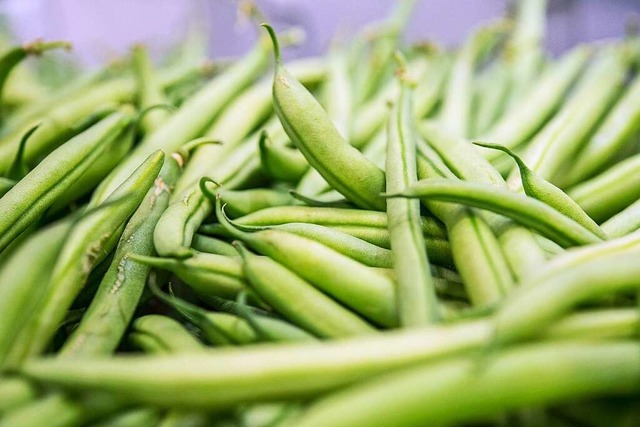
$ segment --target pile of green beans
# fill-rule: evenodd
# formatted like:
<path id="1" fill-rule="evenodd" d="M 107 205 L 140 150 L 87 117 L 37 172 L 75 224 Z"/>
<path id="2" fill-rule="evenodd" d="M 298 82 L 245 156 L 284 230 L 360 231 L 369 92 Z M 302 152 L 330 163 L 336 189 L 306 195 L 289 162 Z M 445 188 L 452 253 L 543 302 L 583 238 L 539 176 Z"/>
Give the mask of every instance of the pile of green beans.
<path id="1" fill-rule="evenodd" d="M 511 425 L 526 427 L 640 425 L 640 74 L 640 36 L 631 30 L 625 38 L 577 46 L 555 59 L 543 51 L 547 0 L 516 0 L 508 17 L 477 27 L 460 46 L 447 48 L 431 43 L 404 44 L 401 36 L 419 0 L 397 0 L 389 16 L 348 39 L 343 32 L 324 56 L 284 61 L 280 52 L 301 39 L 298 31 L 278 31 L 263 23 L 254 49 L 237 60 L 209 63 L 201 37 L 193 35 L 167 60 L 156 63 L 141 44 L 120 61 L 96 72 L 48 78 L 44 61 L 22 59 L 42 55 L 68 69 L 68 43 L 41 41 L 15 46 L 0 38 L 0 193 L 0 426 L 210 426 L 221 427 Z M 242 2 L 242 12 L 265 19 L 252 2 Z"/>

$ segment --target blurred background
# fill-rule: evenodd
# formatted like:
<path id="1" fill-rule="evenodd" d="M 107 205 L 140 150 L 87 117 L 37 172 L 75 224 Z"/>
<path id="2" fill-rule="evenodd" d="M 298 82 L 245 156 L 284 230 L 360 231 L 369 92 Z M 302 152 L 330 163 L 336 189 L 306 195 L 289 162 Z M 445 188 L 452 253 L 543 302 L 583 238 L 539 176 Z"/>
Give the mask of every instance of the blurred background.
<path id="1" fill-rule="evenodd" d="M 47 39 L 64 39 L 72 42 L 77 56 L 86 65 L 97 65 L 122 55 L 132 43 L 141 42 L 147 44 L 156 56 L 160 56 L 187 33 L 189 27 L 200 26 L 209 34 L 210 54 L 214 57 L 236 56 L 246 51 L 255 39 L 255 28 L 245 20 L 238 18 L 236 0 L 1 0 L 0 12 L 16 36 L 21 40 L 30 40 L 40 37 Z M 293 26 L 303 26 L 307 35 L 306 40 L 295 49 L 288 49 L 289 55 L 298 56 L 318 54 L 326 48 L 333 34 L 342 33 L 348 36 L 354 34 L 362 26 L 385 17 L 394 3 L 390 0 L 257 0 L 256 2 L 277 29 Z M 579 42 L 621 36 L 630 16 L 640 13 L 640 0 L 549 0 L 547 48 L 555 54 Z M 428 39 L 450 46 L 460 43 L 473 27 L 494 17 L 504 16 L 509 0 L 420 0 L 406 34 L 409 41 Z"/>

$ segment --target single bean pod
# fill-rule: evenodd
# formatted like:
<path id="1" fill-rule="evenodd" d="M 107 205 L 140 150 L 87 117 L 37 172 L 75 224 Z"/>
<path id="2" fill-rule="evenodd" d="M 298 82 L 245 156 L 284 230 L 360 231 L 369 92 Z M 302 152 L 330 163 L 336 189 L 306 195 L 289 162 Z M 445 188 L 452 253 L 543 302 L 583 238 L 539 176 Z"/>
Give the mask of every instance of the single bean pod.
<path id="1" fill-rule="evenodd" d="M 179 176 L 180 168 L 175 159 L 170 158 L 165 163 L 158 177 L 125 227 L 108 270 L 101 281 L 96 293 L 77 327 L 59 351 L 60 357 L 94 354 L 106 354 L 114 351 L 121 339 L 137 307 L 149 274 L 149 266 L 131 260 L 128 256 L 130 252 L 149 256 L 154 254 L 152 233 L 159 217 L 168 204 L 172 186 Z"/>
<path id="2" fill-rule="evenodd" d="M 574 266 L 542 281 L 523 283 L 522 289 L 514 294 L 496 314 L 494 343 L 499 345 L 529 338 L 542 327 L 545 327 L 577 305 L 603 295 L 628 290 L 634 290 L 640 287 L 640 256 L 636 252 L 624 255 L 616 254 L 605 256 Z"/>
<path id="3" fill-rule="evenodd" d="M 130 123 L 131 115 L 129 111 L 115 112 L 107 118 L 71 140 L 49 155 L 23 179 L 0 199 L 0 252 L 43 213 L 62 194 L 78 179 L 83 175 L 100 156 L 108 144 Z"/>
<path id="4" fill-rule="evenodd" d="M 384 326 L 394 326 L 397 322 L 397 316 L 393 282 L 385 276 L 358 262 L 318 242 L 290 233 L 274 230 L 262 230 L 249 233 L 240 230 L 227 218 L 223 211 L 221 202 L 219 197 L 216 202 L 216 213 L 219 221 L 233 237 L 243 241 L 259 252 L 272 258 L 359 313 L 375 322 Z M 206 181 L 202 181 L 203 192 L 207 192 Z"/>
<path id="5" fill-rule="evenodd" d="M 109 252 L 115 246 L 125 224 L 144 199 L 159 173 L 163 163 L 164 154 L 159 151 L 150 156 L 105 202 L 105 206 L 94 210 L 80 219 L 71 229 L 64 245 L 61 250 L 50 278 L 46 293 L 40 303 L 36 314 L 29 325 L 26 333 L 31 337 L 31 343 L 24 356 L 32 356 L 40 353 L 46 348 L 67 311 L 85 283 L 90 272 Z"/>
<path id="6" fill-rule="evenodd" d="M 57 358 L 44 358 L 29 360 L 21 369 L 20 373 L 41 383 L 61 386 L 67 389 L 87 392 L 100 390 L 115 393 L 131 401 L 167 407 L 202 408 L 210 411 L 214 408 L 230 408 L 240 403 L 289 399 L 298 401 L 304 396 L 313 396 L 399 369 L 403 369 L 420 364 L 448 363 L 448 359 L 459 355 L 470 354 L 473 363 L 468 368 L 477 367 L 477 356 L 474 352 L 489 342 L 492 330 L 491 322 L 486 320 L 471 320 L 443 326 L 435 326 L 390 332 L 327 342 L 262 345 L 249 348 L 217 349 L 196 354 L 170 355 L 159 357 L 133 355 L 77 360 Z M 553 331 L 541 331 L 548 338 L 563 341 L 559 346 L 570 345 L 564 337 L 576 335 L 570 324 L 575 322 L 569 318 L 566 326 L 556 326 Z M 633 314 L 621 328 L 620 337 L 633 337 L 638 331 L 638 312 L 631 309 Z M 558 354 L 556 344 L 542 344 L 552 346 L 554 350 L 542 359 L 555 362 Z M 607 321 L 592 327 L 596 330 L 608 330 Z M 457 369 L 458 374 L 477 373 L 477 369 Z M 589 337 L 588 321 L 578 327 Z M 579 353 L 589 358 L 590 351 L 583 348 Z M 640 368 L 640 360 L 634 360 L 634 369 Z M 454 393 L 459 393 L 465 387 L 455 386 Z M 420 411 L 424 411 L 424 400 L 420 399 Z M 634 353 L 638 359 L 637 344 L 633 344 Z M 604 365 L 614 367 L 610 358 Z M 614 320 L 611 326 L 617 329 L 618 320 Z M 527 372 L 531 373 L 531 363 L 527 363 Z M 574 371 L 562 368 L 561 372 L 565 373 Z M 515 394 L 510 390 L 508 396 L 520 396 Z M 603 345 L 582 343 L 577 345 Z M 591 364 L 589 371 L 595 370 Z"/>
<path id="7" fill-rule="evenodd" d="M 184 259 L 163 258 L 129 254 L 131 259 L 149 266 L 172 272 L 200 296 L 206 299 L 207 296 L 216 296 L 221 298 L 234 299 L 241 292 L 247 288 L 240 260 L 237 256 L 227 256 L 195 252 L 191 257 Z"/>
<path id="8" fill-rule="evenodd" d="M 428 179 L 419 182 L 403 192 L 387 195 L 387 197 L 409 197 L 428 198 L 441 201 L 460 203 L 494 212 L 508 217 L 521 224 L 532 228 L 548 238 L 565 247 L 576 245 L 583 245 L 600 242 L 602 239 L 572 219 L 565 216 L 546 204 L 535 199 L 523 196 L 505 189 L 494 188 L 485 185 L 462 181 L 457 181 L 441 179 Z"/>
<path id="9" fill-rule="evenodd" d="M 546 180 L 540 177 L 526 165 L 521 158 L 506 147 L 495 144 L 474 142 L 475 145 L 504 152 L 516 162 L 520 175 L 524 191 L 527 196 L 540 200 L 581 225 L 602 239 L 606 238 L 605 234 L 600 228 L 578 204 L 562 190 Z"/>
<path id="10" fill-rule="evenodd" d="M 285 267 L 267 257 L 258 256 L 246 250 L 242 244 L 236 244 L 243 259 L 243 269 L 251 287 L 262 299 L 289 320 L 303 328 L 323 338 L 342 337 L 372 333 L 376 330 L 361 318 L 328 297 L 303 279 Z"/>
<path id="11" fill-rule="evenodd" d="M 201 234 L 195 234 L 192 243 L 192 248 L 199 252 L 203 252 L 211 254 L 230 256 L 234 256 L 238 254 L 231 244 L 219 239 Z"/>
<path id="12" fill-rule="evenodd" d="M 134 321 L 132 326 L 133 330 L 129 335 L 129 340 L 137 347 L 142 349 L 147 352 L 156 353 L 195 353 L 203 351 L 205 348 L 204 344 L 187 331 L 181 323 L 169 317 L 161 315 L 148 315 L 138 318 Z"/>
<path id="13" fill-rule="evenodd" d="M 435 289 L 430 270 L 428 254 L 425 248 L 420 221 L 420 205 L 418 200 L 398 200 L 387 200 L 388 229 L 390 238 L 393 267 L 396 279 L 396 291 L 400 324 L 405 327 L 411 327 L 436 321 L 439 317 Z M 400 76 L 400 95 L 391 110 L 387 127 L 388 134 L 386 164 L 386 192 L 401 191 L 415 183 L 417 179 L 415 132 L 413 126 L 414 114 L 412 108 L 412 90 L 404 58 L 398 54 L 401 69 L 397 72 Z"/>
<path id="14" fill-rule="evenodd" d="M 374 425 L 382 427 L 403 426 L 447 425 L 485 420 L 489 417 L 520 408 L 551 405 L 587 397 L 634 393 L 640 388 L 640 353 L 634 341 L 616 341 L 611 343 L 558 343 L 533 345 L 502 352 L 493 358 L 480 370 L 476 368 L 477 360 L 469 356 L 457 358 L 435 364 L 427 364 L 375 379 L 319 399 L 307 411 L 287 425 L 299 427 Z M 425 408 L 424 401 L 440 402 Z M 514 387 L 527 393 L 513 393 Z"/>
<path id="15" fill-rule="evenodd" d="M 288 192 L 279 190 L 263 188 L 255 188 L 257 189 L 236 190 L 222 190 L 220 193 L 230 215 L 234 217 L 243 216 L 262 209 L 277 206 L 285 206 L 293 204 L 294 199 Z"/>
<path id="16" fill-rule="evenodd" d="M 361 153 L 344 140 L 313 95 L 285 69 L 282 63 L 275 33 L 272 28 L 266 25 L 273 42 L 276 61 L 276 71 L 273 82 L 274 109 L 291 140 L 302 153 L 312 167 L 316 169 L 331 186 L 357 205 L 365 209 L 385 210 L 385 201 L 378 195 L 384 187 L 385 177 L 383 171 L 363 157 Z"/>

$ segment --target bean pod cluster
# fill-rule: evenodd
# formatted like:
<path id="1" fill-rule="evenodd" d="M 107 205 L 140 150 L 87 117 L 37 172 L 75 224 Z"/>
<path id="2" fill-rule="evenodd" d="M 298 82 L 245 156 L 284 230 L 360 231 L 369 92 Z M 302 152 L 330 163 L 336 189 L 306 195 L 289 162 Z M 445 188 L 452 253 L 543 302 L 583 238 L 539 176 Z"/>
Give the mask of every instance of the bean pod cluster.
<path id="1" fill-rule="evenodd" d="M 577 46 L 554 59 L 543 50 L 546 0 L 519 0 L 509 17 L 478 27 L 459 48 L 446 49 L 431 43 L 404 44 L 401 36 L 417 1 L 398 0 L 390 16 L 349 39 L 341 35 L 324 56 L 283 62 L 280 51 L 299 40 L 297 31 L 277 31 L 263 23 L 255 48 L 240 59 L 204 65 L 202 39 L 195 36 L 160 66 L 151 61 L 144 45 L 134 47 L 129 57 L 95 72 L 52 76 L 46 65 L 67 60 L 49 51 L 68 47 L 68 43 L 39 41 L 15 47 L 1 39 L 0 71 L 0 426 L 211 426 L 274 427 L 483 425 L 578 426 L 638 425 L 640 381 L 640 73 L 640 37 L 631 30 L 625 38 Z M 28 65 L 26 56 L 47 55 Z"/>

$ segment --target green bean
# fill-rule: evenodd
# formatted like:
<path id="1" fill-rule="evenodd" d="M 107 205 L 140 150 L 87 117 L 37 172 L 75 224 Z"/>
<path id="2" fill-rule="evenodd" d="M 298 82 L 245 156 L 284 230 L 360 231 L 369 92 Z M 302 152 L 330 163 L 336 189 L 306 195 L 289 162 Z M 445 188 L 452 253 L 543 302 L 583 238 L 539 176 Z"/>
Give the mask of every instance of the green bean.
<path id="1" fill-rule="evenodd" d="M 559 173 L 561 165 L 577 153 L 580 147 L 601 118 L 618 96 L 624 84 L 625 78 L 629 68 L 629 61 L 620 50 L 604 50 L 581 79 L 577 87 L 563 107 L 526 148 L 522 156 L 526 164 L 541 177 L 553 182 Z M 512 175 L 511 182 L 515 186 L 518 181 L 516 176 Z"/>
<path id="2" fill-rule="evenodd" d="M 150 154 L 157 149 L 161 149 L 167 152 L 175 151 L 188 141 L 198 136 L 211 121 L 236 94 L 239 90 L 248 85 L 255 76 L 266 65 L 269 48 L 267 41 L 263 39 L 253 51 L 214 79 L 181 106 L 162 126 L 152 133 L 146 136 L 134 150 L 102 183 L 93 196 L 92 203 L 96 204 L 103 200 L 128 177 L 139 164 Z"/>
<path id="3" fill-rule="evenodd" d="M 138 88 L 138 103 L 141 110 L 145 110 L 156 105 L 167 105 L 168 102 L 163 92 L 157 75 L 149 58 L 148 53 L 145 47 L 141 45 L 134 46 L 132 55 L 136 81 Z M 145 115 L 141 122 L 141 127 L 145 134 L 151 133 L 160 127 L 169 118 L 169 112 L 166 110 L 155 110 Z"/>
<path id="4" fill-rule="evenodd" d="M 258 189 L 249 189 L 240 191 L 226 190 L 221 191 L 222 198 L 226 205 L 229 213 L 232 217 L 243 216 L 262 209 L 277 206 L 284 206 L 291 205 L 294 200 L 288 192 L 272 189 L 260 188 Z"/>
<path id="5" fill-rule="evenodd" d="M 399 200 L 387 200 L 388 225 L 394 273 L 396 278 L 396 296 L 398 303 L 398 313 L 400 325 L 404 327 L 412 327 L 437 321 L 439 317 L 436 294 L 430 271 L 428 254 L 425 248 L 421 227 L 420 209 L 419 200 Z M 387 192 L 401 191 L 417 181 L 415 133 L 413 128 L 412 91 L 409 80 L 411 76 L 401 73 L 408 73 L 403 57 L 398 56 L 400 64 L 400 94 L 391 111 L 387 126 L 388 134 L 386 165 L 386 186 Z"/>
<path id="6" fill-rule="evenodd" d="M 12 252 L 0 270 L 0 310 L 3 326 L 0 330 L 0 366 L 5 366 L 6 358 L 12 348 L 20 347 L 15 342 L 25 324 L 36 308 L 39 300 L 46 293 L 46 283 L 43 287 L 43 278 L 49 277 L 54 267 L 58 255 L 71 225 L 71 220 L 62 220 L 37 232 L 32 235 Z"/>
<path id="7" fill-rule="evenodd" d="M 600 242 L 602 239 L 572 219 L 565 216 L 546 204 L 535 199 L 523 196 L 505 189 L 493 188 L 485 185 L 462 181 L 457 181 L 441 179 L 428 179 L 420 181 L 405 191 L 387 195 L 393 197 L 409 197 L 428 198 L 441 201 L 460 203 L 488 210 L 508 217 L 521 224 L 529 227 L 562 246 L 583 245 Z"/>
<path id="8" fill-rule="evenodd" d="M 33 401 L 36 397 L 38 393 L 36 387 L 29 382 L 23 379 L 15 377 L 4 377 L 0 379 L 0 396 L 2 396 L 2 401 L 0 401 L 0 420 L 2 415 L 19 407 L 24 405 L 29 402 Z"/>
<path id="9" fill-rule="evenodd" d="M 102 390 L 111 392 L 130 400 L 162 406 L 199 407 L 209 410 L 216 408 L 229 408 L 236 404 L 258 401 L 286 399 L 296 400 L 343 386 L 380 374 L 422 363 L 444 361 L 456 355 L 467 354 L 484 346 L 491 338 L 492 324 L 486 320 L 472 320 L 444 326 L 432 326 L 320 343 L 275 344 L 243 349 L 218 349 L 197 354 L 175 355 L 153 358 L 141 356 L 115 356 L 111 358 L 75 360 L 65 359 L 33 359 L 22 366 L 21 373 L 41 383 L 52 384 L 79 391 Z M 633 309 L 626 309 L 633 315 L 621 329 L 620 337 L 633 337 L 638 331 L 638 312 Z M 557 326 L 554 333 L 541 330 L 550 339 L 565 341 L 564 336 L 576 336 L 571 328 Z M 578 328 L 589 336 L 588 328 L 582 325 Z M 556 356 L 548 356 L 543 359 L 556 362 Z M 620 324 L 616 318 L 611 325 Z M 465 388 L 457 387 L 457 394 Z M 634 366 L 640 366 L 640 361 L 635 361 Z M 473 362 L 477 365 L 477 358 L 473 356 Z M 568 318 L 569 327 L 574 322 Z M 532 365 L 528 364 L 528 373 Z M 601 330 L 599 325 L 594 329 Z M 580 354 L 591 354 L 587 351 Z"/>
<path id="10" fill-rule="evenodd" d="M 196 353 L 204 350 L 205 346 L 185 329 L 183 325 L 171 318 L 166 316 L 153 314 L 137 318 L 133 323 L 133 332 L 129 335 L 129 339 L 138 347 L 150 352 L 169 353 Z"/>
<path id="11" fill-rule="evenodd" d="M 0 201 L 0 252 L 33 222 L 90 167 L 102 153 L 111 140 L 117 136 L 129 122 L 131 118 L 129 113 L 123 111 L 114 113 L 98 124 L 74 138 L 52 153 L 2 197 Z"/>
<path id="12" fill-rule="evenodd" d="M 49 343 L 68 309 L 86 281 L 89 273 L 107 255 L 117 242 L 125 223 L 138 207 L 156 178 L 163 163 L 164 155 L 160 151 L 151 155 L 106 201 L 107 205 L 102 209 L 98 208 L 81 218 L 71 229 L 64 245 L 61 250 L 50 278 L 47 290 L 26 332 L 31 338 L 31 342 L 24 356 L 33 356 L 43 351 Z"/>
<path id="13" fill-rule="evenodd" d="M 179 167 L 175 159 L 167 159 L 158 177 L 125 227 L 108 270 L 101 281 L 97 291 L 78 326 L 67 340 L 58 353 L 62 356 L 111 353 L 117 346 L 136 309 L 149 274 L 149 266 L 132 261 L 127 257 L 130 252 L 145 255 L 153 255 L 153 229 L 159 217 L 166 207 L 170 196 L 170 189 L 179 174 Z"/>
<path id="14" fill-rule="evenodd" d="M 640 386 L 640 354 L 634 341 L 619 341 L 605 344 L 587 343 L 539 344 L 500 353 L 480 370 L 474 369 L 474 357 L 462 357 L 432 365 L 427 364 L 389 375 L 325 397 L 316 402 L 301 416 L 288 424 L 302 427 L 323 426 L 353 426 L 357 425 L 398 426 L 450 425 L 467 421 L 483 421 L 489 416 L 522 407 L 548 405 L 585 397 L 636 392 Z M 425 407 L 424 402 L 439 402 Z M 514 393 L 514 389 L 527 391 L 522 393 Z"/>
<path id="15" fill-rule="evenodd" d="M 340 50 L 336 48 L 329 54 L 328 63 L 328 70 L 326 79 L 324 83 L 321 101 L 326 111 L 328 118 L 333 124 L 340 135 L 346 141 L 350 141 L 350 120 L 353 109 L 353 96 L 346 54 L 346 50 Z M 305 193 L 314 195 L 319 194 L 321 189 L 329 188 L 328 183 L 316 169 L 307 167 L 305 173 L 301 176 L 298 189 Z"/>
<path id="16" fill-rule="evenodd" d="M 260 135 L 259 144 L 259 150 L 261 167 L 266 174 L 271 178 L 278 181 L 293 182 L 298 182 L 308 169 L 308 164 L 305 158 L 298 150 L 276 144 L 269 137 L 266 131 L 262 131 Z"/>
<path id="17" fill-rule="evenodd" d="M 509 148 L 514 148 L 526 142 L 549 118 L 555 111 L 557 107 L 565 98 L 567 92 L 576 78 L 582 70 L 589 57 L 589 49 L 583 46 L 579 46 L 567 54 L 541 76 L 539 82 L 519 101 L 510 109 L 484 134 L 477 139 L 498 143 Z M 485 151 L 486 158 L 493 161 L 500 156 L 500 152 Z"/>
<path id="18" fill-rule="evenodd" d="M 228 256 L 195 252 L 191 257 L 184 259 L 158 258 L 134 254 L 130 254 L 129 258 L 152 267 L 170 271 L 183 281 L 201 297 L 212 296 L 231 299 L 236 298 L 239 293 L 246 289 L 246 285 L 240 260 L 237 256 L 232 257 Z"/>
<path id="19" fill-rule="evenodd" d="M 267 208 L 236 219 L 236 223 L 242 225 L 272 225 L 285 224 L 291 222 L 301 222 L 329 226 L 363 226 L 387 229 L 388 225 L 387 215 L 381 212 L 353 209 L 331 208 L 316 208 L 301 206 L 288 206 Z M 431 217 L 422 216 L 422 229 L 425 235 L 432 237 L 446 238 L 447 234 L 441 222 Z"/>
<path id="20" fill-rule="evenodd" d="M 471 120 L 473 75 L 477 66 L 494 48 L 507 29 L 505 22 L 499 21 L 477 29 L 466 41 L 458 53 L 451 70 L 444 96 L 440 119 L 443 127 L 455 135 L 464 137 L 468 136 Z"/>
<path id="21" fill-rule="evenodd" d="M 636 252 L 622 255 L 616 254 L 605 256 L 577 265 L 570 269 L 558 272 L 554 277 L 548 277 L 541 281 L 523 283 L 521 290 L 513 295 L 498 312 L 495 322 L 494 342 L 499 344 L 526 339 L 580 303 L 610 293 L 636 289 L 640 286 L 639 275 L 640 265 L 637 261 L 640 257 Z"/>
<path id="22" fill-rule="evenodd" d="M 597 222 L 602 222 L 619 212 L 640 198 L 639 184 L 640 154 L 636 154 L 622 161 L 592 178 L 568 189 L 567 194 L 590 216 Z"/>
<path id="23" fill-rule="evenodd" d="M 545 203 L 564 215 L 572 219 L 599 237 L 605 239 L 606 235 L 600 228 L 584 211 L 575 201 L 560 189 L 546 180 L 540 177 L 526 165 L 520 157 L 507 148 L 496 144 L 480 143 L 476 142 L 473 144 L 483 147 L 502 151 L 513 159 L 516 163 L 519 170 L 522 184 L 524 191 L 527 196 L 532 197 Z"/>
<path id="24" fill-rule="evenodd" d="M 622 97 L 608 114 L 593 136 L 589 140 L 586 145 L 578 154 L 576 161 L 572 164 L 568 173 L 558 178 L 564 186 L 574 185 L 600 172 L 629 141 L 631 137 L 640 127 L 640 76 L 637 76 L 624 93 Z"/>
<path id="25" fill-rule="evenodd" d="M 610 218 L 601 224 L 602 231 L 610 238 L 621 237 L 636 230 L 640 229 L 640 199 L 633 203 L 626 208 Z"/>
<path id="26" fill-rule="evenodd" d="M 273 90 L 274 108 L 285 130 L 293 142 L 306 158 L 310 165 L 316 169 L 331 186 L 357 205 L 363 208 L 383 210 L 386 202 L 378 196 L 384 187 L 384 172 L 367 160 L 358 150 L 347 143 L 340 135 L 318 102 L 284 67 L 281 60 L 275 33 L 271 27 L 266 26 L 272 39 L 276 60 L 276 71 L 273 82 Z"/>
<path id="27" fill-rule="evenodd" d="M 327 338 L 351 336 L 375 332 L 373 328 L 358 316 L 343 307 L 316 289 L 302 278 L 283 266 L 267 257 L 263 257 L 252 254 L 239 243 L 237 247 L 243 259 L 243 269 L 251 287 L 256 293 L 277 311 L 294 323 L 318 336 Z"/>
<path id="28" fill-rule="evenodd" d="M 192 243 L 192 248 L 199 252 L 203 252 L 211 254 L 230 256 L 234 256 L 238 254 L 232 245 L 222 240 L 211 237 L 201 234 L 195 234 Z"/>
<path id="29" fill-rule="evenodd" d="M 216 213 L 219 221 L 233 237 L 243 241 L 259 252 L 272 258 L 359 313 L 379 324 L 386 326 L 391 326 L 397 323 L 397 316 L 393 282 L 383 275 L 321 243 L 290 233 L 274 230 L 264 230 L 248 233 L 237 228 L 225 215 L 219 197 L 216 203 Z"/>

